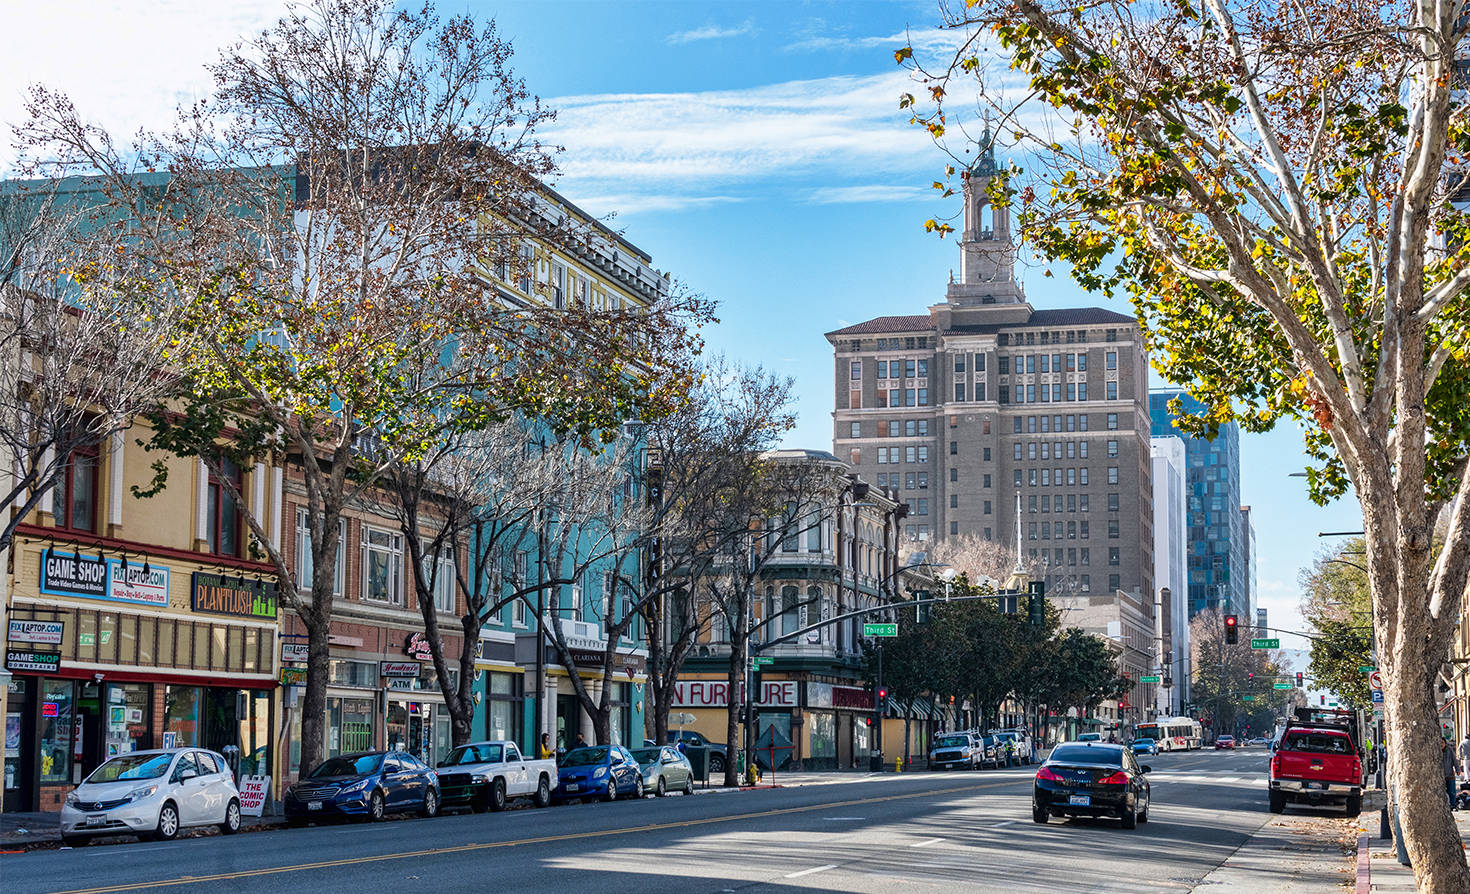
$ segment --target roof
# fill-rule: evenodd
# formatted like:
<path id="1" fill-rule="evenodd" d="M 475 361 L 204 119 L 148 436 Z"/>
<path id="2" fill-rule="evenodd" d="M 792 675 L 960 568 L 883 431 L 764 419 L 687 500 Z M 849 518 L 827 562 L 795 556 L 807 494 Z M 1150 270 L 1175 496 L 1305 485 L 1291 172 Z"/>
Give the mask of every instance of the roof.
<path id="1" fill-rule="evenodd" d="M 838 463 L 842 463 L 836 456 L 829 452 L 817 449 L 795 448 L 781 448 L 767 451 L 761 455 L 770 460 L 793 460 L 800 459 Z"/>
<path id="2" fill-rule="evenodd" d="M 1029 327 L 1062 327 L 1104 324 L 1127 325 L 1135 322 L 1135 317 L 1098 307 L 1069 308 L 1034 310 L 1026 321 L 955 325 L 945 331 L 966 334 L 994 333 L 1001 330 Z M 825 333 L 829 337 L 884 334 L 905 332 L 932 331 L 935 325 L 928 314 L 879 317 L 837 330 Z"/>

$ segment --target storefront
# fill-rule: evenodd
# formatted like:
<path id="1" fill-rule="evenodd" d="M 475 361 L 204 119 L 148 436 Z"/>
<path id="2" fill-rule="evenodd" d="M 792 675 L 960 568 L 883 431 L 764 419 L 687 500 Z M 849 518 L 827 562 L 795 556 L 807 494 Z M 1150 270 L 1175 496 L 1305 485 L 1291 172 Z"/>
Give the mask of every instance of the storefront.
<path id="1" fill-rule="evenodd" d="M 18 562 L 30 558 L 39 568 L 34 597 L 16 594 L 8 617 L 5 667 L 11 674 L 6 715 L 5 810 L 55 810 L 72 787 L 108 757 L 140 749 L 196 745 L 224 753 L 245 773 L 270 774 L 275 655 L 275 592 L 272 584 L 141 561 L 22 542 Z"/>
<path id="2" fill-rule="evenodd" d="M 590 635 L 582 629 L 593 626 L 577 622 L 563 622 L 565 627 L 574 629 L 564 633 L 572 661 L 571 670 L 560 664 L 558 654 L 553 647 L 541 643 L 537 633 L 518 635 L 516 645 L 516 663 L 524 669 L 526 700 L 535 702 L 535 650 L 539 644 L 543 650 L 545 688 L 542 701 L 543 729 L 550 734 L 554 750 L 561 751 L 574 745 L 579 734 L 589 743 L 595 743 L 596 738 L 591 716 L 582 707 L 570 674 L 577 673 L 590 698 L 598 702 L 603 696 L 603 671 L 606 641 Z M 641 746 L 644 736 L 645 652 L 629 647 L 618 651 L 612 679 L 607 681 L 609 716 L 609 740 L 631 748 Z M 530 723 L 535 724 L 534 703 L 530 705 Z M 528 737 L 534 738 L 533 730 L 527 729 Z"/>

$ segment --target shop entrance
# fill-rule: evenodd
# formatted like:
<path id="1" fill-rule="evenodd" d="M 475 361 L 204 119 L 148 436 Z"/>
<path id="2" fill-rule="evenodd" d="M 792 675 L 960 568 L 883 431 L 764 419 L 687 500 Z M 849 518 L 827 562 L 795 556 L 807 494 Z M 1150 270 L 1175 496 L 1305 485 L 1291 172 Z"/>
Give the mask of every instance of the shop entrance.
<path id="1" fill-rule="evenodd" d="M 3 807 L 4 812 L 23 812 L 35 809 L 36 791 L 33 781 L 35 773 L 35 755 L 31 749 L 22 748 L 22 743 L 35 742 L 35 709 L 33 698 L 35 687 L 30 678 L 17 674 L 10 679 L 4 730 Z"/>
<path id="2" fill-rule="evenodd" d="M 575 695 L 558 694 L 556 698 L 556 727 L 554 737 L 556 749 L 560 752 L 572 747 L 581 728 L 580 717 L 581 713 L 579 701 Z"/>
<path id="3" fill-rule="evenodd" d="M 435 723 L 436 715 L 441 715 L 447 720 L 447 714 L 442 706 L 432 702 L 389 699 L 387 716 L 387 749 L 407 752 L 432 765 L 443 753 L 448 751 L 449 729 L 447 722 Z"/>

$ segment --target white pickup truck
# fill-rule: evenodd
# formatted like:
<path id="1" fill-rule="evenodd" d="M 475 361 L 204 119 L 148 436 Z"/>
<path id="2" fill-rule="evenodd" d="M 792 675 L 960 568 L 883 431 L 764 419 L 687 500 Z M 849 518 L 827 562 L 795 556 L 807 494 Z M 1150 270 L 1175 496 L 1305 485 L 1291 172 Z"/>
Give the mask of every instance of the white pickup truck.
<path id="1" fill-rule="evenodd" d="M 443 807 L 467 806 L 477 813 L 488 809 L 498 811 L 504 809 L 511 798 L 532 798 L 537 807 L 549 806 L 558 777 L 557 765 L 551 760 L 528 759 L 521 754 L 517 743 L 509 741 L 488 741 L 466 744 L 453 749 L 437 766 Z"/>

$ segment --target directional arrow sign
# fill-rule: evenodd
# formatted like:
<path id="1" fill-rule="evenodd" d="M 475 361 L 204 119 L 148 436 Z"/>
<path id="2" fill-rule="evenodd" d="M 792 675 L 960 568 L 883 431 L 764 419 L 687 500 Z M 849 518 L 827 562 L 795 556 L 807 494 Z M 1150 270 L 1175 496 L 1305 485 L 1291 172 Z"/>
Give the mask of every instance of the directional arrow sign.
<path id="1" fill-rule="evenodd" d="M 1288 683 L 1281 682 L 1273 683 L 1273 689 L 1280 690 L 1288 690 L 1292 688 L 1292 684 Z"/>
<path id="2" fill-rule="evenodd" d="M 1140 682 L 1145 683 L 1161 683 L 1161 675 L 1146 675 L 1139 678 Z"/>
<path id="3" fill-rule="evenodd" d="M 884 637 L 896 637 L 898 634 L 898 625 L 895 623 L 864 623 L 863 636 Z"/>
<path id="4" fill-rule="evenodd" d="M 1276 649 L 1280 648 L 1280 643 L 1279 638 L 1253 638 L 1250 646 L 1254 649 Z"/>

